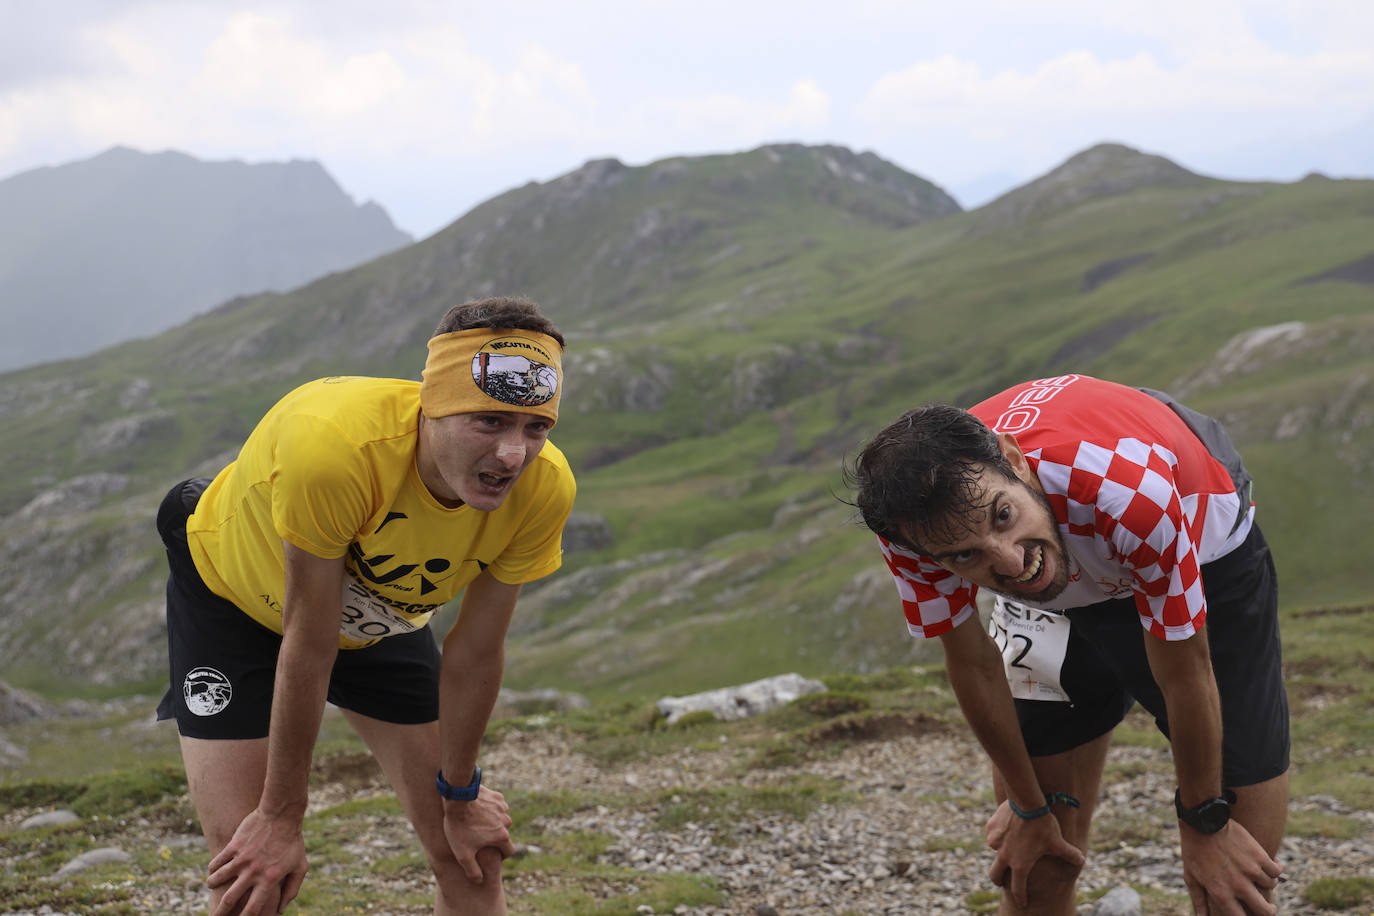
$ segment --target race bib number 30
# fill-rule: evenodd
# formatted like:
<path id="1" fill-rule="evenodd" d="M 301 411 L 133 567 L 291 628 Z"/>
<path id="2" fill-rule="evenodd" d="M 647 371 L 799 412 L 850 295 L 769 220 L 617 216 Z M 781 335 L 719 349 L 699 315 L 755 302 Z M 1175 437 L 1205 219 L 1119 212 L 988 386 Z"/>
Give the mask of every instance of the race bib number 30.
<path id="1" fill-rule="evenodd" d="M 373 641 L 391 635 L 413 632 L 427 621 L 428 615 L 412 620 L 406 618 L 377 597 L 350 576 L 346 575 L 344 582 L 340 632 L 346 638 L 359 642 Z"/>
<path id="2" fill-rule="evenodd" d="M 1001 651 L 1008 681 L 1013 696 L 1020 699 L 1068 702 L 1070 697 L 1062 690 L 1059 678 L 1066 652 L 1070 624 L 1068 618 L 1059 614 L 1026 607 L 998 596 L 990 617 L 989 632 Z"/>

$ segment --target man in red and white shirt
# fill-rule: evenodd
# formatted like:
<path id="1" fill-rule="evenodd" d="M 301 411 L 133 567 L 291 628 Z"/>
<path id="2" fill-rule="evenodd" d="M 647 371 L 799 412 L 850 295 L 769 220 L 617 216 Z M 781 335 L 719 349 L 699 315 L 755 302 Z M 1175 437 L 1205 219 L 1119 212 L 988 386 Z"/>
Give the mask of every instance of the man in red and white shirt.
<path id="1" fill-rule="evenodd" d="M 939 404 L 910 411 L 868 443 L 855 464 L 856 502 L 893 573 L 912 636 L 942 639 L 949 678 L 964 714 L 992 762 L 1000 806 L 988 824 L 989 843 L 999 851 L 989 877 L 1004 888 L 1002 912 L 1073 913 L 1075 888 L 1112 730 L 1138 700 L 1172 743 L 1179 787 L 1176 796 L 1186 884 L 1199 914 L 1275 913 L 1269 898 L 1282 868 L 1274 857 L 1284 832 L 1288 794 L 1288 713 L 1282 678 L 1273 563 L 1254 517 L 1249 476 L 1220 424 L 1157 393 L 1074 374 L 1017 385 L 965 411 Z M 974 604 L 981 588 L 996 598 L 986 632 Z"/>

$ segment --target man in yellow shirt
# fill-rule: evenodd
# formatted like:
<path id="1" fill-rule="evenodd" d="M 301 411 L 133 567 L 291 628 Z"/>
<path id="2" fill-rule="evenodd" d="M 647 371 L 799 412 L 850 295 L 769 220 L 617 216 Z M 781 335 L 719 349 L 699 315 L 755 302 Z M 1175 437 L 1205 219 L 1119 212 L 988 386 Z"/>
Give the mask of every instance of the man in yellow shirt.
<path id="1" fill-rule="evenodd" d="M 302 834 L 310 762 L 326 700 L 337 705 L 376 757 L 422 841 L 437 880 L 435 914 L 504 913 L 501 859 L 512 852 L 508 808 L 500 793 L 482 785 L 477 751 L 502 680 L 504 639 L 522 584 L 549 574 L 561 565 L 561 532 L 574 500 L 575 482 L 563 454 L 546 438 L 559 413 L 563 335 L 529 300 L 497 297 L 451 308 L 432 336 L 422 381 L 335 376 L 306 384 L 285 396 L 261 420 L 234 461 L 211 481 L 188 480 L 169 491 L 157 518 L 170 563 L 167 606 L 171 687 L 159 707 L 159 719 L 176 718 L 190 790 L 211 852 L 208 879 L 213 915 L 280 913 L 297 894 L 308 868 Z M 462 592 L 461 610 L 440 651 L 427 624 L 435 609 Z"/>

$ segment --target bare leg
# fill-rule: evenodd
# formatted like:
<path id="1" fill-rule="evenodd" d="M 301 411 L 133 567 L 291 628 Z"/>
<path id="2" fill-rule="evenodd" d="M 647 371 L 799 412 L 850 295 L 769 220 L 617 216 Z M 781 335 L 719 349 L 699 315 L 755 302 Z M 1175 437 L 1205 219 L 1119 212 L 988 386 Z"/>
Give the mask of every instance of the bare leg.
<path id="1" fill-rule="evenodd" d="M 435 903 L 435 916 L 473 916 L 506 913 L 500 852 L 493 848 L 482 849 L 477 856 L 485 878 L 480 885 L 469 881 L 451 852 L 443 828 L 443 806 L 435 787 L 435 776 L 439 768 L 438 724 L 402 725 L 384 722 L 345 709 L 345 716 L 372 751 L 397 794 L 403 808 L 419 836 L 437 880 Z"/>
<path id="2" fill-rule="evenodd" d="M 1286 772 L 1278 777 L 1261 783 L 1235 789 L 1237 802 L 1233 809 L 1233 815 L 1250 833 L 1271 856 L 1276 856 L 1285 831 L 1289 797 L 1289 774 Z"/>
<path id="3" fill-rule="evenodd" d="M 1062 834 L 1067 841 L 1085 851 L 1111 735 L 1109 733 L 1062 754 L 1036 758 L 1032 761 L 1041 787 L 1045 793 L 1064 792 L 1079 800 L 1080 808 L 1052 805 L 1052 813 L 1059 821 Z M 1003 916 L 1071 916 L 1075 915 L 1076 883 L 1080 869 L 1059 858 L 1046 857 L 1041 859 L 1031 871 L 1027 886 L 1028 908 L 1022 909 L 1016 903 L 1005 889 L 997 912 Z M 1005 801 L 1005 791 L 999 775 L 994 773 L 995 789 L 999 803 Z"/>
<path id="4" fill-rule="evenodd" d="M 181 736 L 180 741 L 190 796 L 197 812 L 212 860 L 228 843 L 244 817 L 257 808 L 265 780 L 267 753 L 267 739 L 234 740 L 206 740 Z M 216 908 L 226 887 L 210 890 L 210 910 Z"/>

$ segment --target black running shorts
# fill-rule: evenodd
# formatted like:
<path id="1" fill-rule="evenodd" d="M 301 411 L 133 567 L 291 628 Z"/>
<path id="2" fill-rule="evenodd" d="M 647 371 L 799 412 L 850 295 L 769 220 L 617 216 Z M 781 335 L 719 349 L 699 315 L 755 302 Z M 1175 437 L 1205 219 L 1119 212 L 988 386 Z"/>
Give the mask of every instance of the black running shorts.
<path id="1" fill-rule="evenodd" d="M 1206 629 L 1221 702 L 1223 723 L 1223 783 L 1228 787 L 1248 786 L 1279 776 L 1288 769 L 1290 745 L 1288 705 L 1283 681 L 1277 611 L 1277 584 L 1271 554 L 1258 525 L 1253 525 L 1247 539 L 1229 554 L 1201 567 L 1207 606 Z M 1016 706 L 1024 740 L 1032 756 L 1046 756 L 1067 751 L 1113 730 L 1137 701 L 1154 716 L 1158 728 L 1167 737 L 1169 728 L 1164 698 L 1150 671 L 1143 640 L 1157 638 L 1143 629 L 1133 598 L 1127 597 L 1065 612 L 1072 623 L 1059 683 L 1070 698 L 1070 703 L 1017 699 Z"/>
<path id="2" fill-rule="evenodd" d="M 268 736 L 276 664 L 282 638 L 209 589 L 195 568 L 187 546 L 186 521 L 209 481 L 195 478 L 172 487 L 158 510 L 157 527 L 166 549 L 169 566 L 166 606 L 171 685 L 157 708 L 158 720 L 175 718 L 182 736 L 207 739 L 248 739 Z M 331 676 L 328 699 L 334 705 L 391 723 L 418 724 L 437 720 L 440 655 L 429 627 L 384 639 L 367 648 L 339 651 Z"/>

